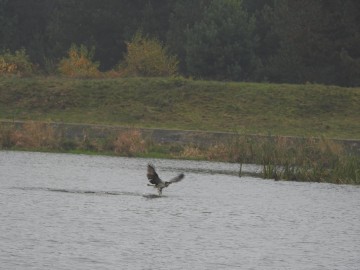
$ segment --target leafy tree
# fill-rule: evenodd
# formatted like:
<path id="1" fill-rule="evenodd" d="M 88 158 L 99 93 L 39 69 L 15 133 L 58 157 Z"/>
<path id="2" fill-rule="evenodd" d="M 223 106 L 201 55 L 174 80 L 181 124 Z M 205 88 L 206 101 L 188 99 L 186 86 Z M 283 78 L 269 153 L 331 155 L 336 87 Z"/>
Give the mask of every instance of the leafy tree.
<path id="1" fill-rule="evenodd" d="M 92 61 L 95 50 L 94 46 L 90 51 L 86 46 L 82 45 L 78 46 L 73 44 L 68 52 L 68 57 L 61 60 L 58 68 L 59 72 L 63 75 L 71 77 L 84 78 L 95 78 L 100 76 L 100 73 L 98 69 L 100 63 Z"/>
<path id="2" fill-rule="evenodd" d="M 141 16 L 139 19 L 139 24 L 138 28 L 140 28 L 144 34 L 157 38 L 162 41 L 166 41 L 166 35 L 168 31 L 169 27 L 169 18 L 176 2 L 179 2 L 176 0 L 146 0 L 141 10 Z"/>
<path id="3" fill-rule="evenodd" d="M 187 65 L 189 73 L 195 76 L 214 79 L 229 80 L 249 80 L 258 63 L 254 52 L 255 42 L 255 38 L 254 34 L 255 28 L 255 19 L 248 14 L 242 7 L 242 1 L 236 0 L 213 0 L 208 8 L 206 9 L 202 20 L 194 25 L 187 33 L 186 56 Z"/>
<path id="4" fill-rule="evenodd" d="M 16 75 L 23 76 L 30 75 L 34 72 L 34 67 L 24 49 L 16 51 L 13 53 L 7 51 L 0 55 L 0 75 Z"/>
<path id="5" fill-rule="evenodd" d="M 127 52 L 124 61 L 120 67 L 125 75 L 130 76 L 172 76 L 177 74 L 178 61 L 176 57 L 169 54 L 167 48 L 160 43 L 157 39 L 144 37 L 141 32 L 137 32 L 129 43 L 127 43 Z"/>

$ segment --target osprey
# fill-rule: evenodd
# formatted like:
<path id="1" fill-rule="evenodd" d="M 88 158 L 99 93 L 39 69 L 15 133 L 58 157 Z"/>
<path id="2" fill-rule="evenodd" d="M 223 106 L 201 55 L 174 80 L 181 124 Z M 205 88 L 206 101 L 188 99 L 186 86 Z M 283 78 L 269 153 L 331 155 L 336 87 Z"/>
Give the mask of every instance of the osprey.
<path id="1" fill-rule="evenodd" d="M 148 184 L 148 186 L 152 186 L 157 189 L 160 197 L 162 194 L 162 189 L 169 186 L 170 184 L 175 183 L 180 181 L 184 178 L 184 174 L 182 173 L 168 181 L 162 181 L 159 177 L 155 170 L 155 168 L 153 165 L 149 164 L 148 163 L 147 170 L 147 178 L 150 180 L 148 181 L 152 184 Z"/>

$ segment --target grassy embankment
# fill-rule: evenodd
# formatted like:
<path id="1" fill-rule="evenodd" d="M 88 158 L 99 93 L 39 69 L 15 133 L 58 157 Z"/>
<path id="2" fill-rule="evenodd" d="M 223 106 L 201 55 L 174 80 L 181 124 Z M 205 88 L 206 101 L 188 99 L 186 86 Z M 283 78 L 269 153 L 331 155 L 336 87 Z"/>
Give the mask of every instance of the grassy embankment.
<path id="1" fill-rule="evenodd" d="M 334 86 L 270 84 L 196 81 L 177 78 L 168 79 L 158 78 L 151 79 L 135 78 L 86 80 L 57 78 L 0 78 L 0 119 L 31 120 L 119 125 L 138 127 L 227 131 L 236 131 L 242 134 L 260 134 L 287 135 L 360 139 L 360 88 L 343 88 Z M 212 146 L 207 149 L 201 149 L 195 146 L 159 146 L 147 141 L 135 130 L 106 140 L 99 141 L 86 136 L 75 141 L 69 141 L 60 134 L 54 134 L 54 130 L 40 124 L 30 123 L 22 131 L 3 127 L 0 136 L 2 148 L 48 149 L 69 151 L 86 150 L 117 153 L 123 155 L 145 155 L 150 152 L 161 152 L 167 156 L 200 158 L 242 162 L 256 162 L 264 165 L 263 173 L 264 177 L 312 181 L 326 181 L 338 183 L 360 183 L 359 159 L 345 154 L 341 146 L 330 140 L 322 139 L 318 141 L 310 139 L 301 144 L 285 145 L 281 138 L 275 139 L 269 138 L 260 142 L 244 136 L 234 141 Z"/>
<path id="2" fill-rule="evenodd" d="M 360 88 L 345 88 L 330 86 L 245 83 L 194 81 L 182 79 L 150 79 L 134 78 L 89 80 L 54 78 L 13 78 L 0 78 L 0 118 L 5 119 L 59 121 L 66 122 L 124 125 L 138 127 L 148 127 L 224 131 L 241 131 L 241 133 L 306 136 L 324 136 L 330 138 L 347 138 L 360 139 Z"/>

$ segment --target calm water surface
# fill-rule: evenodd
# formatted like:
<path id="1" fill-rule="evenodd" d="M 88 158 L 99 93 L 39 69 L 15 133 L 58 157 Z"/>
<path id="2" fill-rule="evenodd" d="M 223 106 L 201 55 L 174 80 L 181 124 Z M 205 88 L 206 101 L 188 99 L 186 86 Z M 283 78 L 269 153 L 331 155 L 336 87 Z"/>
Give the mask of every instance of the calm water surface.
<path id="1" fill-rule="evenodd" d="M 239 167 L 235 164 L 166 160 L 156 160 L 93 156 L 0 151 L 0 269 L 192 269 L 360 269 L 360 187 L 312 183 L 278 182 L 248 177 L 239 178 L 235 175 Z M 156 165 L 159 175 L 165 180 L 181 172 L 187 176 L 182 182 L 173 185 L 163 191 L 164 197 L 155 197 L 156 190 L 147 186 L 146 165 L 150 161 Z"/>

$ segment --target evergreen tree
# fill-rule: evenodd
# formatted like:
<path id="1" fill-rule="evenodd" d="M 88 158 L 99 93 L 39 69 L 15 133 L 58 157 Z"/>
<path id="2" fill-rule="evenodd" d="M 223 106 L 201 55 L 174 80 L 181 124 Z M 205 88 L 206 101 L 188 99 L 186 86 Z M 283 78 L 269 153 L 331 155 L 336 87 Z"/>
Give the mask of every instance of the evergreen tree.
<path id="1" fill-rule="evenodd" d="M 360 2 L 356 0 L 343 0 L 345 1 L 328 2 L 324 2 L 324 7 L 331 15 L 329 24 L 331 28 L 331 41 L 334 45 L 335 54 L 334 58 L 335 66 L 335 72 L 334 76 L 337 80 L 332 83 L 349 86 L 360 86 L 360 16 L 359 18 L 360 10 Z"/>
<path id="2" fill-rule="evenodd" d="M 166 36 L 169 28 L 169 19 L 174 6 L 177 1 L 175 0 L 147 0 L 142 9 L 142 18 L 140 18 L 141 25 L 139 27 L 144 34 L 157 38 L 163 42 L 167 41 L 166 40 Z"/>
<path id="3" fill-rule="evenodd" d="M 48 42 L 46 35 L 46 27 L 51 17 L 53 7 L 54 7 L 55 0 L 30 0 L 26 1 L 16 0 L 0 0 L 1 42 L 1 47 L 13 51 L 25 48 L 32 61 L 36 62 L 40 62 L 43 58 Z"/>
<path id="4" fill-rule="evenodd" d="M 243 0 L 243 6 L 249 13 L 254 14 L 263 10 L 265 6 L 273 6 L 273 4 L 274 0 Z"/>
<path id="5" fill-rule="evenodd" d="M 323 0 L 139 0 L 25 0 L 0 0 L 0 51 L 8 51 L 14 52 L 23 48 L 34 63 L 40 64 L 40 68 L 53 67 L 65 56 L 71 44 L 84 45 L 89 48 L 96 47 L 94 60 L 101 62 L 100 70 L 112 69 L 126 54 L 126 44 L 139 29 L 150 38 L 154 38 L 167 45 L 171 53 L 178 55 L 180 73 L 210 79 L 233 80 L 248 80 L 297 83 L 312 82 L 353 86 L 360 86 L 360 0 L 327 1 Z"/>
<path id="6" fill-rule="evenodd" d="M 205 12 L 202 20 L 194 25 L 194 27 L 187 32 L 186 57 L 187 65 L 189 73 L 198 77 L 226 80 L 249 80 L 257 65 L 257 60 L 254 53 L 255 41 L 254 30 L 255 32 L 255 18 L 249 16 L 242 6 L 242 1 L 236 0 L 213 0 Z"/>
<path id="7" fill-rule="evenodd" d="M 187 31 L 194 26 L 195 23 L 199 22 L 202 18 L 204 11 L 210 4 L 211 0 L 184 0 L 182 1 L 176 1 L 169 19 L 169 30 L 167 34 L 167 43 L 171 51 L 177 55 L 179 59 L 179 68 L 181 72 L 185 74 L 187 73 L 186 60 L 186 51 Z"/>
<path id="8" fill-rule="evenodd" d="M 13 47 L 12 40 L 13 40 L 15 35 L 15 31 L 16 17 L 12 16 L 11 15 L 8 4 L 9 0 L 0 0 L 0 26 L 1 24 L 0 31 L 0 51 L 4 51 L 6 49 Z"/>
<path id="9" fill-rule="evenodd" d="M 95 60 L 100 61 L 102 70 L 109 69 L 116 65 L 119 60 L 126 49 L 125 40 L 130 39 L 137 26 L 137 20 L 141 17 L 138 9 L 141 0 L 129 2 L 124 0 L 103 0 L 105 1 L 89 0 L 85 1 L 69 0 L 65 1 L 57 0 L 59 4 L 51 22 L 48 28 L 48 35 L 49 34 L 53 49 L 52 55 L 56 58 L 60 58 L 64 56 L 72 43 L 96 48 Z"/>
<path id="10" fill-rule="evenodd" d="M 356 81 L 359 76 L 359 24 L 358 15 L 360 11 L 359 6 L 359 2 L 351 0 L 339 1 L 305 0 L 301 1 L 291 0 L 276 0 L 274 8 L 272 31 L 277 37 L 279 45 L 267 65 L 267 73 L 271 81 L 278 82 L 289 82 L 296 83 L 313 82 L 330 84 L 357 85 Z"/>

